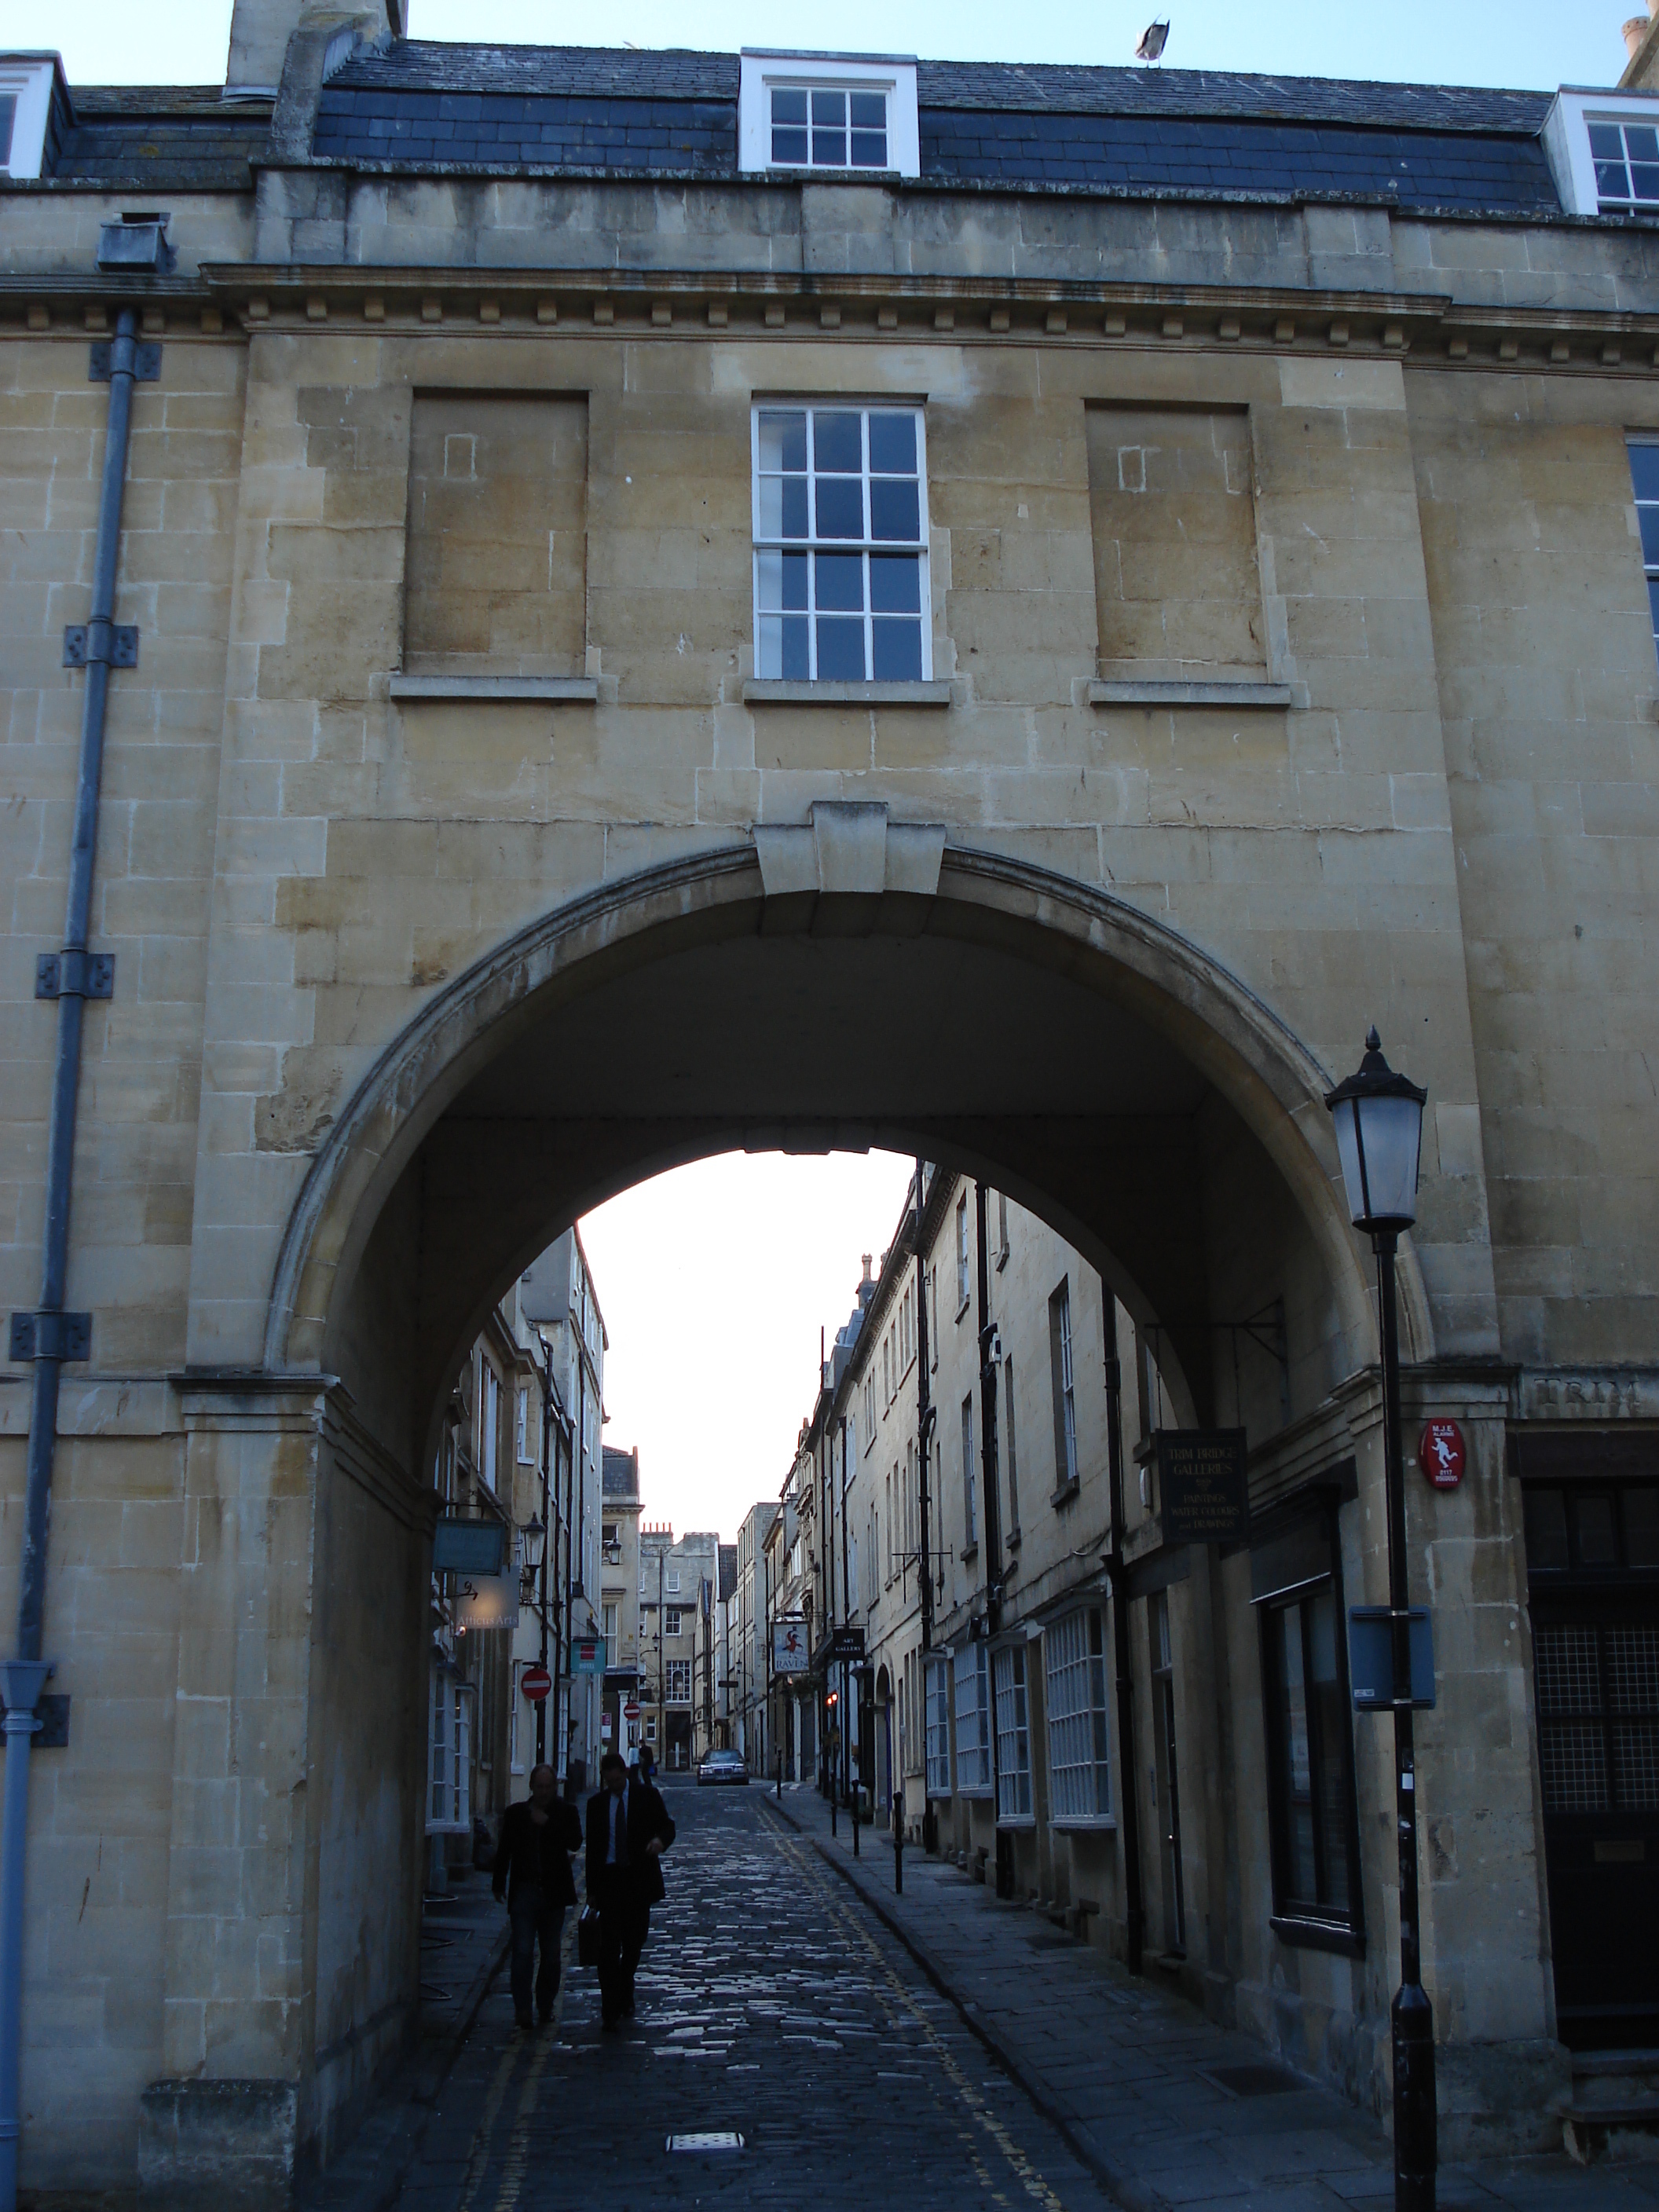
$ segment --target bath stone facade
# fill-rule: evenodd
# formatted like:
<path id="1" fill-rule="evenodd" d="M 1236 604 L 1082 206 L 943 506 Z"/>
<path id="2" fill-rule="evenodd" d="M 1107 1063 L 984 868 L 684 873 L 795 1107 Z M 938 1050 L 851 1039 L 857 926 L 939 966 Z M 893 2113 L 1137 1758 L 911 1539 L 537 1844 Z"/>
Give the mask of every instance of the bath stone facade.
<path id="1" fill-rule="evenodd" d="M 987 1178 L 1068 1242 L 1160 1354 L 1176 1426 L 1243 1421 L 1261 1511 L 1337 1494 L 1346 1601 L 1382 1597 L 1376 1347 L 1369 1261 L 1343 1212 L 1322 1094 L 1376 1021 L 1392 1059 L 1429 1090 L 1419 1215 L 1403 1269 L 1408 1413 L 1462 1424 L 1468 1471 L 1443 1492 L 1410 1472 L 1413 1593 L 1434 1604 L 1440 1702 L 1423 1723 L 1425 1954 L 1440 2040 L 1443 2143 L 1534 2141 L 1571 2038 L 1654 2002 L 1591 1966 L 1659 1956 L 1648 1813 L 1609 1765 L 1573 1811 L 1550 1669 L 1608 1590 L 1653 1635 L 1642 1518 L 1655 1468 L 1655 645 L 1638 507 L 1659 420 L 1659 241 L 1642 210 L 1580 205 L 1595 97 L 866 60 L 890 128 L 796 167 L 743 97 L 820 65 L 703 55 L 420 46 L 389 19 L 242 0 L 228 96 L 71 88 L 50 55 L 19 57 L 39 127 L 0 184 L 0 547 L 4 548 L 3 1267 L 9 1312 L 37 1308 L 58 1004 L 34 997 L 38 961 L 61 948 L 83 696 L 63 632 L 88 618 L 108 405 L 94 349 L 138 343 L 114 611 L 138 655 L 110 674 L 90 949 L 114 957 L 112 996 L 87 1003 L 65 1307 L 90 1316 L 90 1356 L 63 1366 L 44 1628 L 68 1739 L 31 1757 L 21 2157 L 32 2188 L 264 2194 L 344 2142 L 414 2027 L 422 1770 L 419 1731 L 384 1725 L 422 1681 L 432 1465 L 450 1385 L 502 1289 L 588 1205 L 660 1166 L 731 1146 L 888 1145 Z M 1263 2036 L 1384 2105 L 1392 1845 L 1364 1826 L 1364 1954 L 1322 1948 L 1256 1893 L 1208 1905 L 1215 2002 L 1248 1949 Z M 1209 1654 L 1182 1693 L 1232 1728 L 1234 1771 L 1261 1771 L 1250 1557 L 1210 1563 Z M 0 1550 L 20 1559 L 31 1366 L 0 1368 Z M 1235 1378 L 1224 1324 L 1281 1314 L 1283 1360 Z M 1355 1723 L 1358 1801 L 1376 1807 L 1384 1747 Z"/>

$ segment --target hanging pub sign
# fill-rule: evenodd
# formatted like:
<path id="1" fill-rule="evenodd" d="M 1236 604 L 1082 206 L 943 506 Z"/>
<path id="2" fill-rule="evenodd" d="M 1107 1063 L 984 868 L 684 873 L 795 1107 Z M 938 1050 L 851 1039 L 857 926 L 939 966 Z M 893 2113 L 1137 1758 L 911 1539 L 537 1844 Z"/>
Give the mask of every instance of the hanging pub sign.
<path id="1" fill-rule="evenodd" d="M 833 1662 L 861 1662 L 865 1656 L 865 1632 L 862 1625 L 843 1625 L 834 1628 L 831 1632 L 829 1656 Z"/>
<path id="2" fill-rule="evenodd" d="M 453 1571 L 467 1576 L 498 1576 L 506 1556 L 507 1524 L 498 1520 L 445 1516 L 434 1524 L 433 1571 Z"/>
<path id="3" fill-rule="evenodd" d="M 507 1558 L 497 1574 L 458 1572 L 455 1592 L 455 1620 L 457 1626 L 468 1632 L 517 1626 L 520 1583 L 516 1559 Z"/>
<path id="4" fill-rule="evenodd" d="M 811 1666 L 806 1627 L 802 1621 L 781 1620 L 773 1623 L 773 1671 L 780 1674 L 805 1673 Z"/>
<path id="5" fill-rule="evenodd" d="M 1249 1516 L 1244 1428 L 1220 1430 L 1159 1430 L 1155 1432 L 1164 1540 L 1168 1544 L 1228 1542 L 1243 1535 Z"/>

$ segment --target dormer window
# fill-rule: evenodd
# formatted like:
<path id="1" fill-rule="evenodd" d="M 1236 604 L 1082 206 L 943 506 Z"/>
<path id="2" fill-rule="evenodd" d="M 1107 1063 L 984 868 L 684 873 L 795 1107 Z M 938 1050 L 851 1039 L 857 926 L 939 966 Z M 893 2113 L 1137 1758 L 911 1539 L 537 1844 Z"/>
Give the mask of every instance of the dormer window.
<path id="1" fill-rule="evenodd" d="M 0 54 L 0 176 L 18 179 L 38 179 L 45 171 L 58 68 L 55 58 L 46 54 Z"/>
<path id="2" fill-rule="evenodd" d="M 906 58 L 744 51 L 740 62 L 739 163 L 743 172 L 812 171 L 915 177 L 920 172 L 915 61 Z"/>
<path id="3" fill-rule="evenodd" d="M 887 168 L 887 94 L 885 90 L 855 91 L 841 88 L 773 86 L 770 90 L 772 167 Z"/>
<path id="4" fill-rule="evenodd" d="M 1544 125 L 1543 141 L 1565 212 L 1583 216 L 1601 215 L 1650 217 L 1659 216 L 1659 98 L 1651 94 L 1582 92 L 1564 88 L 1558 94 Z"/>
<path id="5" fill-rule="evenodd" d="M 1647 206 L 1659 208 L 1659 128 L 1654 125 L 1592 120 L 1589 125 L 1589 137 L 1594 166 L 1599 212 Z"/>

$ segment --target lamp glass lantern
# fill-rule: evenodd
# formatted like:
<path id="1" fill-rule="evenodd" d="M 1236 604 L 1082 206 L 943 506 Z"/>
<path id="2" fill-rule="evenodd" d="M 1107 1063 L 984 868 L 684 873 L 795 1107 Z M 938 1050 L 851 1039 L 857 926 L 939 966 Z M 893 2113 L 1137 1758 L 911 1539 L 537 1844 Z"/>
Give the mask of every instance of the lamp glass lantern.
<path id="1" fill-rule="evenodd" d="M 532 1575 L 539 1571 L 544 1553 L 546 1530 L 538 1516 L 534 1516 L 522 1528 L 523 1549 L 523 1562 L 526 1569 Z"/>
<path id="2" fill-rule="evenodd" d="M 1423 1114 L 1427 1093 L 1388 1066 L 1375 1027 L 1371 1028 L 1360 1068 L 1325 1097 L 1331 1113 L 1349 1209 L 1355 1227 L 1375 1236 L 1394 1234 L 1411 1226 L 1415 1218 Z"/>

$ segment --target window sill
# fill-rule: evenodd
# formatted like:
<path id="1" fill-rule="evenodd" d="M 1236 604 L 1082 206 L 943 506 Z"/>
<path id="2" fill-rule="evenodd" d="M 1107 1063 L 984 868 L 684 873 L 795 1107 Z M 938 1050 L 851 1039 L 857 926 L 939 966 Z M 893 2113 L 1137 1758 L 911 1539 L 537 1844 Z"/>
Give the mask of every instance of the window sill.
<path id="1" fill-rule="evenodd" d="M 1056 1509 L 1076 1499 L 1080 1492 L 1080 1480 L 1075 1480 L 1057 1488 L 1050 1493 L 1049 1504 Z"/>
<path id="2" fill-rule="evenodd" d="M 1010 1532 L 1005 1540 L 1006 1549 L 1011 1552 L 1016 1552 L 1020 1548 L 1023 1539 L 1020 1530 L 1017 1528 Z"/>
<path id="3" fill-rule="evenodd" d="M 1269 1927 L 1287 1947 L 1313 1949 L 1356 1958 L 1365 1956 L 1365 1940 L 1363 1932 L 1348 1927 L 1309 1918 L 1276 1915 L 1270 1917 Z"/>
<path id="4" fill-rule="evenodd" d="M 964 1296 L 956 1310 L 955 1321 L 959 1324 L 969 1310 L 970 1301 L 969 1297 Z"/>
<path id="5" fill-rule="evenodd" d="M 999 1832 L 1034 1832 L 1036 1823 L 1033 1814 L 1020 1815 L 999 1816 L 994 1825 Z"/>
<path id="6" fill-rule="evenodd" d="M 945 681 L 841 681 L 803 682 L 752 678 L 744 681 L 741 697 L 744 705 L 838 706 L 905 706 L 946 709 L 951 704 L 951 683 Z"/>
<path id="7" fill-rule="evenodd" d="M 597 678 L 471 675 L 412 675 L 393 672 L 389 679 L 389 695 L 393 701 L 502 701 L 521 702 L 596 702 L 599 687 Z"/>
<path id="8" fill-rule="evenodd" d="M 1292 685 L 1264 682 L 1220 682 L 1096 678 L 1087 684 L 1088 703 L 1096 706 L 1185 706 L 1204 708 L 1287 710 L 1297 704 Z"/>
<path id="9" fill-rule="evenodd" d="M 1048 1825 L 1057 1832 L 1103 1833 L 1115 1832 L 1118 1825 L 1115 1814 L 1089 1816 L 1072 1816 L 1053 1819 Z"/>

